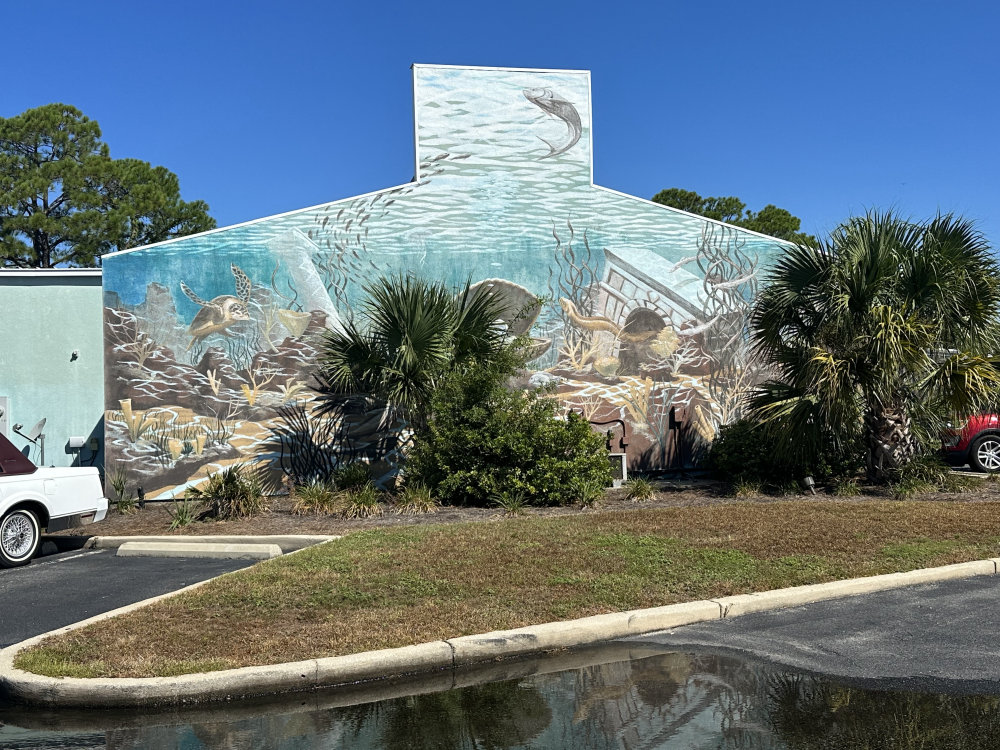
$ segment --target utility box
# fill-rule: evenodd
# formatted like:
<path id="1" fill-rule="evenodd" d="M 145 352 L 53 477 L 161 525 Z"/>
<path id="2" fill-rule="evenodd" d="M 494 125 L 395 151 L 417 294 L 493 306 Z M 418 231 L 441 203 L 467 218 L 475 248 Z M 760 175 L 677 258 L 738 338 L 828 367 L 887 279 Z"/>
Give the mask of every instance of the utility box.
<path id="1" fill-rule="evenodd" d="M 615 488 L 621 487 L 627 479 L 627 462 L 625 453 L 609 453 L 608 458 L 612 468 L 612 486 Z"/>

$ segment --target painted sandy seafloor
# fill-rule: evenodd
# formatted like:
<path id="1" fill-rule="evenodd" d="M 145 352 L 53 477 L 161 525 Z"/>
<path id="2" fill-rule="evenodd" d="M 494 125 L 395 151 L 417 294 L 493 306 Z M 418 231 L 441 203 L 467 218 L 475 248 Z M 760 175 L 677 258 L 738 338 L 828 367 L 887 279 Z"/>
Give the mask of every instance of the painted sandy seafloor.
<path id="1" fill-rule="evenodd" d="M 317 418 L 314 375 L 321 331 L 338 327 L 364 299 L 363 285 L 383 275 L 402 272 L 461 286 L 466 280 L 485 285 L 528 316 L 509 316 L 512 329 L 535 340 L 524 385 L 552 385 L 560 401 L 595 422 L 626 421 L 627 457 L 632 468 L 661 468 L 692 460 L 720 425 L 737 417 L 740 394 L 755 377 L 743 347 L 744 318 L 762 270 L 784 248 L 780 242 L 592 185 L 589 73 L 414 66 L 418 166 L 412 182 L 375 193 L 104 257 L 107 470 L 121 468 L 152 497 L 176 494 L 222 466 L 252 458 L 291 471 L 310 458 L 309 446 L 331 447 L 334 461 L 364 458 L 390 472 L 394 449 L 380 408 L 357 409 L 339 421 Z"/>

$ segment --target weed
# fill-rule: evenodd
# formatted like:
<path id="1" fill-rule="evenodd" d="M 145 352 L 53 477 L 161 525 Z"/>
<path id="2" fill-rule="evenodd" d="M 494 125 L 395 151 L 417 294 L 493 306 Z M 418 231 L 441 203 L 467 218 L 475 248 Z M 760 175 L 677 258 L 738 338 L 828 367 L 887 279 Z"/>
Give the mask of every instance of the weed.
<path id="1" fill-rule="evenodd" d="M 438 504 L 428 487 L 417 483 L 403 487 L 395 504 L 395 512 L 402 515 L 411 514 L 422 514 L 436 512 Z"/>
<path id="2" fill-rule="evenodd" d="M 316 480 L 294 488 L 293 493 L 294 502 L 292 508 L 292 512 L 298 515 L 303 515 L 308 513 L 319 514 L 329 514 L 335 512 L 340 498 L 335 488 L 330 483 Z"/>
<path id="3" fill-rule="evenodd" d="M 839 482 L 834 485 L 833 492 L 834 495 L 840 497 L 855 497 L 860 495 L 861 491 L 857 479 L 850 479 Z"/>
<path id="4" fill-rule="evenodd" d="M 523 493 L 510 491 L 497 494 L 492 497 L 493 503 L 503 509 L 503 515 L 511 517 L 521 515 L 524 511 L 527 504 L 526 499 Z"/>
<path id="5" fill-rule="evenodd" d="M 624 486 L 626 490 L 625 498 L 634 502 L 643 502 L 651 499 L 655 496 L 656 488 L 653 482 L 643 477 L 637 477 L 627 481 Z"/>
<path id="6" fill-rule="evenodd" d="M 762 488 L 761 484 L 758 482 L 741 478 L 734 482 L 731 488 L 731 496 L 738 498 L 747 498 L 754 497 L 761 494 Z"/>
<path id="7" fill-rule="evenodd" d="M 955 473 L 948 473 L 941 484 L 940 489 L 945 492 L 959 492 L 982 489 L 986 486 L 988 479 L 981 477 L 972 475 Z M 989 478 L 995 475 L 988 475 Z"/>
<path id="8" fill-rule="evenodd" d="M 783 497 L 796 496 L 801 493 L 801 488 L 797 482 L 792 481 L 780 482 L 775 487 L 775 494 Z"/>
<path id="9" fill-rule="evenodd" d="M 898 469 L 893 478 L 899 485 L 909 480 L 915 480 L 938 487 L 943 486 L 951 472 L 951 468 L 935 455 L 923 455 L 912 460 Z"/>
<path id="10" fill-rule="evenodd" d="M 894 484 L 890 485 L 891 496 L 895 500 L 907 500 L 918 494 L 935 491 L 937 489 L 937 485 L 927 480 L 911 476 L 902 479 Z"/>
<path id="11" fill-rule="evenodd" d="M 135 511 L 137 504 L 137 500 L 128 490 L 128 475 L 124 465 L 118 464 L 110 475 L 109 480 L 115 495 L 115 503 L 118 512 L 123 515 L 129 514 Z"/>
<path id="12" fill-rule="evenodd" d="M 364 518 L 384 515 L 380 502 L 381 494 L 372 481 L 368 480 L 366 484 L 346 491 L 345 498 L 347 505 L 343 512 L 346 518 Z"/>
<path id="13" fill-rule="evenodd" d="M 582 484 L 578 492 L 577 500 L 582 507 L 589 508 L 597 506 L 604 495 L 604 486 L 596 482 L 587 482 Z"/>
<path id="14" fill-rule="evenodd" d="M 209 476 L 204 486 L 200 488 L 194 487 L 188 489 L 185 497 L 202 503 L 206 506 L 204 516 L 220 520 L 231 520 L 252 517 L 266 510 L 267 502 L 263 495 L 261 482 L 259 476 L 249 470 L 245 464 L 237 464 Z"/>
<path id="15" fill-rule="evenodd" d="M 187 526 L 195 520 L 196 508 L 195 504 L 185 497 L 180 501 L 174 500 L 172 507 L 167 509 L 171 522 L 169 526 L 169 530 Z"/>

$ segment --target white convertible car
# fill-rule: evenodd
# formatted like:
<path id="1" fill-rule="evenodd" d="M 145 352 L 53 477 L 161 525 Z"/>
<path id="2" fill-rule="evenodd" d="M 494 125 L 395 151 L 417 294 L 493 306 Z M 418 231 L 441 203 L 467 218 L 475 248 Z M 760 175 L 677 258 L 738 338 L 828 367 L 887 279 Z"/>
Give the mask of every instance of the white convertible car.
<path id="1" fill-rule="evenodd" d="M 27 564 L 36 552 L 39 543 L 41 530 L 54 531 L 103 520 L 108 510 L 108 501 L 104 496 L 98 470 L 93 467 L 37 467 L 27 458 L 4 436 L 0 434 L 0 567 L 14 567 Z"/>

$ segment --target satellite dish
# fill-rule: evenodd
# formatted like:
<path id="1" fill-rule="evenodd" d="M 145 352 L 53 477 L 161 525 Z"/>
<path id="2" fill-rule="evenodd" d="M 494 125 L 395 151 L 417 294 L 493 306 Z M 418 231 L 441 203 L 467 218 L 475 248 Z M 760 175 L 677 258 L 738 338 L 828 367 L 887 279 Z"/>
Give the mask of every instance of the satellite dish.
<path id="1" fill-rule="evenodd" d="M 27 437 L 28 440 L 35 441 L 41 434 L 46 422 L 46 418 L 43 418 L 32 428 Z"/>

